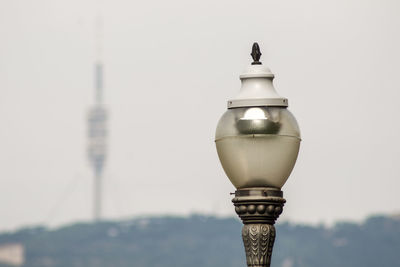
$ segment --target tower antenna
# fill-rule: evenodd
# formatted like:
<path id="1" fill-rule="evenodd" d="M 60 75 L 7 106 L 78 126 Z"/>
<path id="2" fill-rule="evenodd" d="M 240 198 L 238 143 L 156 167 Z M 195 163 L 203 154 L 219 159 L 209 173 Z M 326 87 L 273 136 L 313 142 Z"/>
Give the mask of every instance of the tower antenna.
<path id="1" fill-rule="evenodd" d="M 88 155 L 89 161 L 93 170 L 94 177 L 93 188 L 93 218 L 95 222 L 101 220 L 102 214 L 102 196 L 103 176 L 105 161 L 107 157 L 107 110 L 104 104 L 103 94 L 104 92 L 103 74 L 104 70 L 102 57 L 103 31 L 102 0 L 98 0 L 96 20 L 95 23 L 95 49 L 94 76 L 94 86 L 95 92 L 94 105 L 90 108 L 88 116 Z"/>

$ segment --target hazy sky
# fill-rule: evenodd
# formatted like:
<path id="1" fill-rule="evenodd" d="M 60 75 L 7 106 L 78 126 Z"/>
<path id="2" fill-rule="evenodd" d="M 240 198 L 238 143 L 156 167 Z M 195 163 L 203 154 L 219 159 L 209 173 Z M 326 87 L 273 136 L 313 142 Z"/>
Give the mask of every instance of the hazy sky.
<path id="1" fill-rule="evenodd" d="M 400 212 L 400 66 L 400 2 L 396 0 L 354 1 L 342 0 L 322 1 L 318 0 L 210 1 L 139 1 L 105 0 L 104 22 L 105 101 L 110 111 L 110 153 L 106 169 L 104 214 L 108 218 L 129 217 L 135 215 L 208 213 L 235 216 L 229 193 L 235 191 L 219 164 L 214 143 L 214 133 L 218 120 L 226 109 L 226 101 L 237 93 L 240 87 L 239 74 L 250 62 L 251 43 L 258 40 L 263 54 L 262 61 L 276 74 L 275 85 L 278 92 L 289 99 L 289 108 L 298 119 L 303 139 L 297 165 L 283 190 L 288 201 L 282 218 L 303 222 L 331 222 L 342 219 L 359 220 L 371 214 Z M 53 225 L 80 220 L 90 220 L 92 212 L 92 174 L 86 158 L 86 112 L 93 102 L 94 24 L 96 1 L 68 0 L 0 0 L 0 171 L 0 230 L 42 223 Z"/>

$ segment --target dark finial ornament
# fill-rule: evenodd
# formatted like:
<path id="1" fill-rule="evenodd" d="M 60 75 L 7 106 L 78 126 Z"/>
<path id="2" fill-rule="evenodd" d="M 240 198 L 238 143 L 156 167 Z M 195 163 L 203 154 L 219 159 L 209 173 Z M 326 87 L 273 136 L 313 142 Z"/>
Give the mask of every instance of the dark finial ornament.
<path id="1" fill-rule="evenodd" d="M 252 53 L 250 54 L 252 57 L 254 61 L 250 64 L 255 65 L 260 65 L 262 64 L 259 60 L 262 54 L 260 50 L 259 46 L 257 42 L 255 42 L 252 47 Z"/>

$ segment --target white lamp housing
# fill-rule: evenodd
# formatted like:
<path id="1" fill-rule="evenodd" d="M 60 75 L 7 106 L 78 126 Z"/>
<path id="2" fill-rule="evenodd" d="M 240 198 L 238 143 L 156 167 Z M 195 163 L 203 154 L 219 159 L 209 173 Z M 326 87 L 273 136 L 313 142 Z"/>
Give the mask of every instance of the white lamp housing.
<path id="1" fill-rule="evenodd" d="M 233 99 L 228 101 L 228 109 L 221 118 L 216 129 L 215 141 L 219 158 L 225 172 L 234 186 L 238 189 L 257 187 L 272 187 L 280 189 L 288 178 L 295 164 L 299 150 L 301 138 L 299 128 L 295 118 L 287 108 L 288 100 L 278 95 L 273 86 L 273 80 L 274 76 L 269 69 L 263 66 L 258 60 L 261 55 L 257 44 L 254 44 L 252 53 L 254 61 L 240 77 L 242 84 L 239 94 Z"/>

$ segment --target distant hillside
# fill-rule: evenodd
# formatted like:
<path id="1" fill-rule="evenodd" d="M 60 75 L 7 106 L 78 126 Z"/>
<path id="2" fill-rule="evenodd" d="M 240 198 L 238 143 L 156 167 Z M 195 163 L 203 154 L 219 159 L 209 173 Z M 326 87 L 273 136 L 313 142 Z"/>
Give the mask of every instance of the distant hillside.
<path id="1" fill-rule="evenodd" d="M 246 267 L 244 252 L 241 239 L 241 223 L 234 218 L 220 219 L 213 217 L 193 216 L 188 218 L 166 217 L 139 219 L 129 221 L 105 222 L 94 224 L 76 224 L 54 230 L 43 228 L 24 229 L 16 232 L 0 234 L 0 245 L 11 244 L 22 244 L 25 249 L 25 267 L 144 267 Z M 332 228 L 306 226 L 284 223 L 277 226 L 277 239 L 274 249 L 272 266 L 277 267 L 391 267 L 400 266 L 400 219 L 385 217 L 371 217 L 361 224 L 340 223 Z"/>

